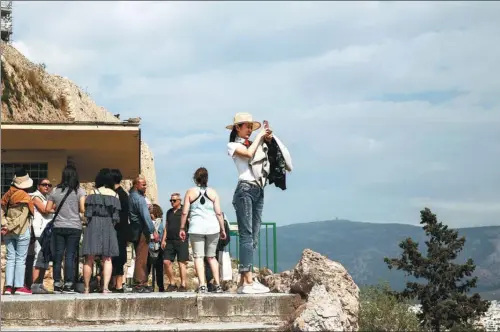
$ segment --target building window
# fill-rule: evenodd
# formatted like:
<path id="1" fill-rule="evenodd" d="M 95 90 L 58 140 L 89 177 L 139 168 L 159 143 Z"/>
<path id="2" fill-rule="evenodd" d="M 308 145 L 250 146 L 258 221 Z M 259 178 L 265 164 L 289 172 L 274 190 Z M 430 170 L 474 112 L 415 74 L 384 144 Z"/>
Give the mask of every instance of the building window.
<path id="1" fill-rule="evenodd" d="M 1 163 L 1 195 L 3 196 L 6 191 L 7 191 L 11 185 L 14 174 L 16 168 L 21 167 L 25 168 L 25 169 L 33 180 L 34 186 L 35 188 L 39 181 L 44 178 L 48 177 L 48 163 Z"/>

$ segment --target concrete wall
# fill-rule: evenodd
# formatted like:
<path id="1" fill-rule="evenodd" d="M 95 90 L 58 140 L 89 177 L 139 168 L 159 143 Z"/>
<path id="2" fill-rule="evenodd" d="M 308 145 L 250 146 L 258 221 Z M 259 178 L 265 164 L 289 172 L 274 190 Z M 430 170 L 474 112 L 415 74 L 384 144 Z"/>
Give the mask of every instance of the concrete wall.
<path id="1" fill-rule="evenodd" d="M 112 294 L 104 296 L 100 294 L 52 295 L 33 295 L 28 297 L 14 296 L 8 296 L 2 297 L 2 327 L 16 325 L 35 325 L 47 327 L 69 323 L 73 325 L 90 323 L 95 324 L 118 323 L 146 323 L 150 324 L 182 322 L 197 322 L 201 323 L 216 322 L 267 322 L 272 323 L 283 322 L 295 311 L 295 301 L 299 295 L 273 293 L 255 295 L 219 294 L 211 294 L 199 295 L 195 293 L 150 293 L 148 294 Z"/>

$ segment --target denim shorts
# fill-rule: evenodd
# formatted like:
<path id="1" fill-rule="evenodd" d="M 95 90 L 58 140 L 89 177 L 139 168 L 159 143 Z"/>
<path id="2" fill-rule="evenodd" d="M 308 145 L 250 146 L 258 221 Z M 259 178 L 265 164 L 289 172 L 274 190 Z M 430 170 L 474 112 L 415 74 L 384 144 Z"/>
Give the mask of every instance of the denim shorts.
<path id="1" fill-rule="evenodd" d="M 45 263 L 44 260 L 43 254 L 41 251 L 41 245 L 39 241 L 39 238 L 36 238 L 34 243 L 30 245 L 28 256 L 34 256 L 33 265 L 33 267 L 44 269 L 48 269 L 49 267 L 49 262 Z"/>

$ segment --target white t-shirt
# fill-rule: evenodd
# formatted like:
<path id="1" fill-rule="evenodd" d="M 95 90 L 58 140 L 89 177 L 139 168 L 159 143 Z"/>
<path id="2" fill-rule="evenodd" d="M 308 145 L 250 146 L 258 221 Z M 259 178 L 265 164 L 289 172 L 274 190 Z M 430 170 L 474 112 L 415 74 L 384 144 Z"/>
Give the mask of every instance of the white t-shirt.
<path id="1" fill-rule="evenodd" d="M 241 143 L 231 142 L 227 144 L 228 148 L 228 153 L 233 159 L 239 174 L 238 180 L 245 181 L 249 181 L 251 182 L 256 180 L 250 168 L 249 163 L 249 158 L 242 157 L 238 155 L 235 155 L 235 151 L 237 147 L 241 146 Z"/>
<path id="2" fill-rule="evenodd" d="M 33 228 L 35 237 L 40 237 L 47 224 L 52 220 L 53 216 L 53 214 L 47 214 L 45 215 L 41 214 L 35 206 L 33 220 Z M 43 206 L 45 207 L 47 203 L 47 198 L 41 193 L 38 190 L 33 193 L 29 195 L 33 198 L 38 197 L 42 202 Z"/>

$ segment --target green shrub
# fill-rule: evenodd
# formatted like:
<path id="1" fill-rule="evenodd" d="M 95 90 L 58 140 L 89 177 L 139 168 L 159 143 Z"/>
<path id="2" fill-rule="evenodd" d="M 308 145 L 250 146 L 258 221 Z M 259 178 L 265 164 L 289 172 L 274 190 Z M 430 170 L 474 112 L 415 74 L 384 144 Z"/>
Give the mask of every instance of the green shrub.
<path id="1" fill-rule="evenodd" d="M 360 331 L 423 331 L 420 326 L 416 314 L 410 310 L 410 303 L 400 301 L 394 296 L 390 294 L 391 288 L 386 284 L 380 284 L 375 286 L 366 286 L 361 288 L 360 299 L 360 315 L 359 317 Z"/>

